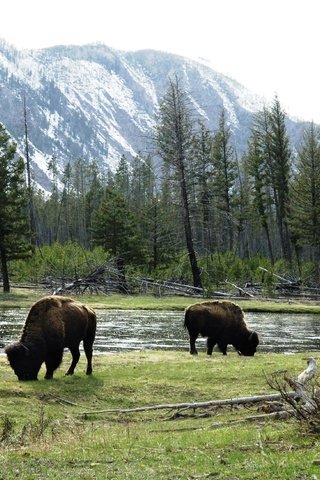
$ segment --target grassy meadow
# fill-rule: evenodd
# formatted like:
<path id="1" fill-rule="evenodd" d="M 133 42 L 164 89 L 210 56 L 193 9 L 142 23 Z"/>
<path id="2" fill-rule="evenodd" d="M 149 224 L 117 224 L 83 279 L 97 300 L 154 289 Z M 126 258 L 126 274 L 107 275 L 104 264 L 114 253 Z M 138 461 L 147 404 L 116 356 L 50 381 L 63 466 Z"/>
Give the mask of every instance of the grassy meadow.
<path id="1" fill-rule="evenodd" d="M 187 352 L 143 351 L 139 352 L 94 356 L 94 373 L 90 378 L 85 375 L 85 362 L 83 355 L 73 377 L 64 376 L 71 356 L 66 353 L 62 364 L 51 381 L 43 380 L 44 369 L 40 370 L 39 381 L 18 383 L 4 356 L 0 357 L 0 402 L 1 406 L 0 425 L 0 437 L 1 479 L 138 479 L 261 479 L 320 479 L 320 437 L 309 433 L 306 427 L 293 420 L 273 420 L 233 425 L 227 422 L 258 414 L 258 405 L 251 406 L 182 410 L 165 409 L 123 414 L 102 412 L 107 409 L 130 408 L 168 403 L 197 402 L 236 397 L 274 393 L 266 383 L 265 375 L 280 370 L 287 370 L 293 377 L 305 368 L 305 355 L 256 354 L 253 358 L 240 357 L 232 351 L 225 357 L 216 352 L 210 359 L 202 350 L 196 358 Z M 217 428 L 212 427 L 215 422 L 223 422 L 224 426 Z"/>
<path id="2" fill-rule="evenodd" d="M 156 310 L 184 310 L 189 304 L 209 300 L 213 298 L 199 298 L 179 296 L 164 296 L 160 297 L 151 295 L 123 295 L 119 294 L 101 295 L 83 295 L 76 297 L 72 293 L 70 296 L 97 309 L 101 308 L 112 309 L 125 309 L 129 310 L 133 309 Z M 245 297 L 229 300 L 234 301 L 242 307 L 244 311 L 259 312 L 288 313 L 311 313 L 320 314 L 320 302 L 316 302 L 305 299 L 299 300 L 287 299 L 267 299 L 255 298 L 251 299 Z M 35 302 L 45 295 L 50 295 L 49 291 L 45 290 L 22 288 L 12 288 L 11 293 L 7 294 L 0 292 L 0 308 L 29 308 Z M 218 298 L 221 300 L 229 298 Z"/>
<path id="3" fill-rule="evenodd" d="M 293 378 L 306 367 L 306 356 L 317 356 L 317 352 L 291 355 L 257 353 L 253 358 L 240 357 L 230 348 L 226 357 L 216 352 L 208 358 L 203 349 L 196 358 L 187 352 L 157 351 L 95 355 L 93 364 L 94 372 L 92 376 L 85 376 L 85 359 L 82 355 L 74 376 L 68 378 L 64 374 L 71 360 L 70 354 L 66 352 L 61 366 L 56 372 L 52 381 L 44 380 L 44 367 L 40 372 L 38 382 L 19 382 L 10 368 L 4 355 L 0 356 L 0 480 L 55 479 L 174 480 L 217 479 L 221 480 L 254 479 L 320 480 L 320 437 L 309 432 L 306 426 L 293 419 L 260 421 L 234 424 L 230 422 L 261 413 L 258 405 L 203 409 L 163 409 L 134 413 L 108 413 L 103 410 L 131 408 L 169 403 L 200 402 L 229 398 L 274 393 L 268 385 L 264 376 L 285 369 Z M 182 309 L 198 300 L 181 297 L 132 297 L 114 295 L 84 297 L 80 299 L 96 308 L 159 309 Z M 320 307 L 309 303 L 243 301 L 237 302 L 246 310 L 265 311 L 320 312 Z M 28 307 L 45 293 L 23 290 L 0 296 L 0 307 Z M 222 422 L 222 426 L 215 428 L 216 422 Z"/>

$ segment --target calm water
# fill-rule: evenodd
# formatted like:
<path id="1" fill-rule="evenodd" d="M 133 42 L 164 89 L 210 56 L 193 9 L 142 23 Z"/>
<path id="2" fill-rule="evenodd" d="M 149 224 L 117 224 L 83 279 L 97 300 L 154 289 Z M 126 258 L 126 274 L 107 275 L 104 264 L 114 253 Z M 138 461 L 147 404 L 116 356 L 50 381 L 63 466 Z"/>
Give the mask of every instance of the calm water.
<path id="1" fill-rule="evenodd" d="M 97 310 L 98 324 L 95 345 L 95 352 L 106 353 L 134 350 L 152 349 L 183 350 L 188 350 L 188 336 L 183 327 L 183 312 L 131 311 Z M 257 331 L 260 339 L 259 351 L 270 352 L 284 352 L 291 353 L 305 351 L 311 351 L 320 349 L 320 315 L 306 315 L 252 314 L 248 313 L 245 317 L 249 328 Z M 5 346 L 19 338 L 20 332 L 28 312 L 28 309 L 16 309 L 8 310 L 0 310 L 0 353 L 3 353 Z M 205 339 L 199 338 L 197 343 L 199 350 L 205 351 Z"/>

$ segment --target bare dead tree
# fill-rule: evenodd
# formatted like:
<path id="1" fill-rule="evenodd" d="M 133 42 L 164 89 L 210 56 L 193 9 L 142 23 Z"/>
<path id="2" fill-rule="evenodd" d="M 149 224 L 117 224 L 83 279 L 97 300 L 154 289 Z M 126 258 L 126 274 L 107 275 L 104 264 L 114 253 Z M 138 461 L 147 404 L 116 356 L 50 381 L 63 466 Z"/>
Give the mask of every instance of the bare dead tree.
<path id="1" fill-rule="evenodd" d="M 282 371 L 274 372 L 266 376 L 267 384 L 274 390 L 279 392 L 285 404 L 289 407 L 287 410 L 293 417 L 307 425 L 308 429 L 314 433 L 320 433 L 320 386 L 315 379 L 317 368 L 315 359 L 311 357 L 305 359 L 307 362 L 307 368 L 298 375 L 296 379 L 290 377 L 287 371 Z M 291 395 L 293 390 L 296 395 Z"/>

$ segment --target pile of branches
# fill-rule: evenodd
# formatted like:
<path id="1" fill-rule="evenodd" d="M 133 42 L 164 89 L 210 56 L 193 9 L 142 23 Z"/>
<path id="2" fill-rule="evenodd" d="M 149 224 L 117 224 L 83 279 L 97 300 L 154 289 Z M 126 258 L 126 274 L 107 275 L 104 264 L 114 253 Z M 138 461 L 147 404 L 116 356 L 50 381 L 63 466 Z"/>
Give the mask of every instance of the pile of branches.
<path id="1" fill-rule="evenodd" d="M 119 257 L 108 261 L 104 264 L 95 266 L 89 274 L 82 277 L 69 278 L 47 277 L 45 285 L 51 289 L 54 294 L 59 294 L 72 293 L 77 295 L 86 293 L 107 294 L 113 293 L 134 294 L 152 294 L 156 296 L 171 295 L 191 296 L 198 297 L 204 296 L 204 290 L 199 288 L 176 281 L 159 281 L 152 279 L 125 274 L 125 267 L 123 259 Z"/>
<path id="2" fill-rule="evenodd" d="M 68 281 L 64 279 L 54 279 L 50 282 L 53 289 L 53 294 L 56 295 L 68 293 L 81 294 L 88 293 L 105 294 L 114 292 L 129 293 L 129 289 L 123 272 L 121 268 L 113 267 L 107 264 L 97 265 L 88 275 L 81 278 L 75 278 Z"/>
<path id="3" fill-rule="evenodd" d="M 266 380 L 269 386 L 274 390 L 279 392 L 286 408 L 284 411 L 289 415 L 306 425 L 309 431 L 313 433 L 320 433 L 320 385 L 315 381 L 315 377 L 317 369 L 316 360 L 312 357 L 306 359 L 308 367 L 294 379 L 289 377 L 287 371 L 275 372 L 266 376 Z"/>
<path id="4" fill-rule="evenodd" d="M 296 298 L 315 299 L 319 299 L 320 295 L 320 286 L 316 284 L 303 285 L 300 279 L 288 278 L 277 274 L 262 267 L 258 267 L 262 272 L 262 282 L 247 281 L 243 286 L 236 285 L 226 280 L 225 284 L 233 287 L 233 289 L 237 291 L 238 296 L 243 297 L 257 297 L 265 295 L 267 293 L 269 296 L 272 291 L 272 296 L 276 298 Z M 270 286 L 270 291 L 264 286 L 266 277 L 273 280 Z"/>

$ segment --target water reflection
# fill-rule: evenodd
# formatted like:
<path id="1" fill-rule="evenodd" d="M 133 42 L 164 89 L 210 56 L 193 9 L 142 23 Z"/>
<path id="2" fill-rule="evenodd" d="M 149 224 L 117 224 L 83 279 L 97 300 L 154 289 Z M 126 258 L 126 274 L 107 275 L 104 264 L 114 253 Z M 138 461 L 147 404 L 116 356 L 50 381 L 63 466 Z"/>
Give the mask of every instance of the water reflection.
<path id="1" fill-rule="evenodd" d="M 175 350 L 188 350 L 188 336 L 183 327 L 183 312 L 151 311 L 133 311 L 97 310 L 98 322 L 95 346 L 95 351 L 100 353 L 148 349 Z M 246 318 L 249 328 L 258 331 L 260 339 L 259 351 L 268 352 L 285 352 L 289 353 L 305 351 L 312 351 L 320 349 L 320 315 L 278 314 L 247 313 Z M 20 332 L 28 312 L 26 309 L 0 310 L 0 354 L 6 345 L 19 338 Z M 197 342 L 200 351 L 205 349 L 205 339 L 199 338 Z"/>

